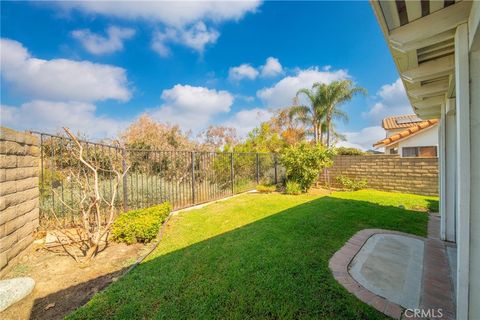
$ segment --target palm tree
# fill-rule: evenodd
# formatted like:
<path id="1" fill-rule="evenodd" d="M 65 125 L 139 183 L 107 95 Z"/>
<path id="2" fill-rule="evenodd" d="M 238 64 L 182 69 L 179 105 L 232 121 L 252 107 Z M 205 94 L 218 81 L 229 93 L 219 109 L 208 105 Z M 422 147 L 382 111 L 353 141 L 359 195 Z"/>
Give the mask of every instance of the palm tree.
<path id="1" fill-rule="evenodd" d="M 335 119 L 341 119 L 348 122 L 348 114 L 339 108 L 341 104 L 350 101 L 356 93 L 367 94 L 367 90 L 364 88 L 355 86 L 352 80 L 338 80 L 340 81 L 335 81 L 329 84 L 321 83 L 314 83 L 311 89 L 316 89 L 316 94 L 315 96 L 321 106 L 320 108 L 323 112 L 324 118 L 324 128 L 326 132 L 326 143 L 327 147 L 330 146 L 330 137 L 333 129 L 332 122 Z"/>
<path id="2" fill-rule="evenodd" d="M 290 117 L 295 118 L 307 125 L 311 126 L 313 129 L 313 137 L 315 143 L 323 142 L 323 135 L 322 124 L 324 120 L 325 116 L 325 112 L 324 105 L 322 101 L 319 88 L 314 88 L 310 89 L 304 88 L 299 90 L 294 100 L 294 105 L 290 109 Z M 299 105 L 298 99 L 300 95 L 304 95 L 308 100 L 310 106 L 304 105 Z"/>

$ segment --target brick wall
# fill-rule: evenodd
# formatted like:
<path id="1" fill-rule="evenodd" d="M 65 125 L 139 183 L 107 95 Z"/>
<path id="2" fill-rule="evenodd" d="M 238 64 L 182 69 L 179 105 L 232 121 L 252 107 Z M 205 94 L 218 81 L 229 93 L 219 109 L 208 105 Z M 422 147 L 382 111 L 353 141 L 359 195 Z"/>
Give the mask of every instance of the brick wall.
<path id="1" fill-rule="evenodd" d="M 40 152 L 37 137 L 27 133 L 19 132 L 0 126 L 0 276 L 6 268 L 14 265 L 20 253 L 28 247 L 34 240 L 33 234 L 39 223 L 39 190 L 38 186 L 39 178 L 39 156 Z"/>
<path id="2" fill-rule="evenodd" d="M 330 181 L 330 186 L 337 188 L 342 188 L 336 177 L 342 175 L 351 179 L 366 179 L 368 184 L 367 187 L 380 190 L 396 192 L 410 193 L 424 195 L 438 195 L 438 158 L 402 158 L 397 156 L 381 155 L 359 156 L 345 156 L 341 155 L 334 158 L 334 165 L 321 175 L 320 180 L 321 185 L 325 185 L 326 181 Z"/>

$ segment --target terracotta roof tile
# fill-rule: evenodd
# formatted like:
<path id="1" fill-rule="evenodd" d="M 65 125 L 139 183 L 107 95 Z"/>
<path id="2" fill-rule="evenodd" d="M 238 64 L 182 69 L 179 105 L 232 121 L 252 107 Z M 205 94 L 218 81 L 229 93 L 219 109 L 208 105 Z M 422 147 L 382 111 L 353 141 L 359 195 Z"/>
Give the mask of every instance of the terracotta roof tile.
<path id="1" fill-rule="evenodd" d="M 437 124 L 438 123 L 438 119 L 429 119 L 431 120 L 426 120 L 409 127 L 409 128 L 379 141 L 372 145 L 375 147 L 378 147 L 387 146 L 393 143 L 412 135 L 417 134 L 417 133 L 433 126 Z"/>
<path id="2" fill-rule="evenodd" d="M 413 114 L 409 114 L 411 115 L 401 115 L 388 117 L 382 120 L 382 127 L 386 130 L 408 128 L 415 124 L 416 123 L 422 122 L 424 120 L 419 119 L 417 115 Z"/>

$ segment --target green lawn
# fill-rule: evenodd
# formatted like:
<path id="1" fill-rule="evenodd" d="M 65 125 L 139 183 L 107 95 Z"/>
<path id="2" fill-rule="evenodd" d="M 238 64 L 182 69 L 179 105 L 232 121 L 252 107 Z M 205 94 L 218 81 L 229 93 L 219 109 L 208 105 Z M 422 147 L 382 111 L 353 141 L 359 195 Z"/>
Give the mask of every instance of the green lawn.
<path id="1" fill-rule="evenodd" d="M 386 318 L 382 314 L 358 300 L 334 280 L 328 267 L 329 258 L 356 232 L 365 228 L 384 228 L 425 236 L 427 228 L 427 214 L 413 210 L 425 210 L 438 207 L 437 198 L 364 190 L 355 192 L 337 192 L 326 196 L 316 195 L 246 194 L 199 209 L 184 212 L 173 216 L 158 247 L 150 257 L 130 273 L 93 298 L 87 305 L 70 315 L 68 319 L 252 319 L 373 319 Z"/>

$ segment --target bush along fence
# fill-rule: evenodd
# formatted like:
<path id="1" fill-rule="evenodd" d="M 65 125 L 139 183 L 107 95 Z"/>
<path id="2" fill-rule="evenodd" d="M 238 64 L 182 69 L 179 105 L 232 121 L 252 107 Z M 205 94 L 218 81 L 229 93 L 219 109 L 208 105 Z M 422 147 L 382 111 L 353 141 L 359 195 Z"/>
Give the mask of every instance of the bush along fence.
<path id="1" fill-rule="evenodd" d="M 396 156 L 386 155 L 354 155 L 350 156 L 344 155 L 338 155 L 333 158 L 333 166 L 323 171 L 320 176 L 319 181 L 321 185 L 328 186 L 335 188 L 345 188 L 342 182 L 348 179 L 355 184 L 361 184 L 366 183 L 365 187 L 384 191 L 410 193 L 422 195 L 438 195 L 438 158 L 404 158 Z"/>
<path id="2" fill-rule="evenodd" d="M 168 201 L 175 210 L 222 198 L 239 193 L 255 189 L 257 184 L 276 184 L 282 181 L 285 172 L 279 163 L 277 155 L 268 153 L 239 153 L 217 152 L 175 151 L 164 151 L 145 149 L 135 149 L 123 148 L 117 145 L 82 141 L 85 157 L 99 168 L 99 191 L 107 198 L 111 195 L 114 176 L 109 168 L 116 167 L 128 171 L 120 185 L 115 203 L 119 210 L 127 210 L 144 208 Z M 40 147 L 40 191 L 41 225 L 47 229 L 49 223 L 75 224 L 75 219 L 79 219 L 70 209 L 80 202 L 78 189 L 80 185 L 76 183 L 80 175 L 89 177 L 87 172 L 75 155 L 77 149 L 72 140 L 65 137 L 42 133 L 35 133 L 39 135 Z"/>

